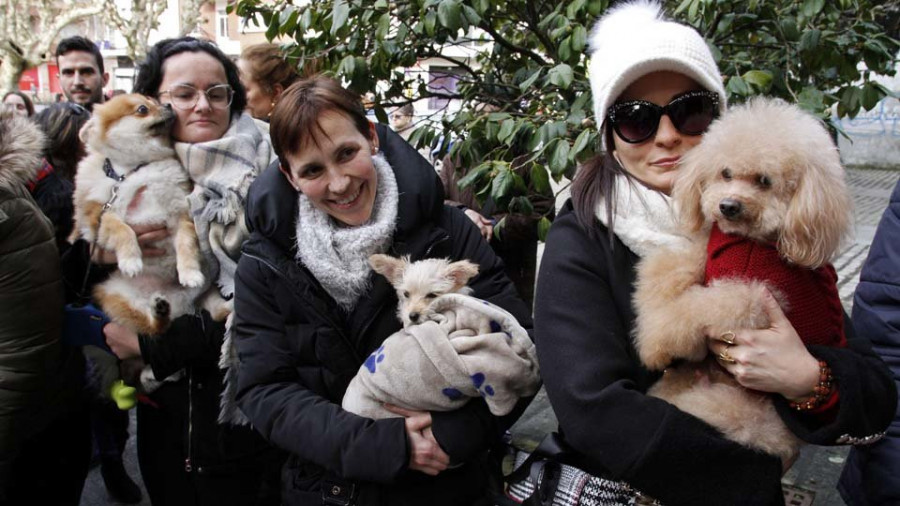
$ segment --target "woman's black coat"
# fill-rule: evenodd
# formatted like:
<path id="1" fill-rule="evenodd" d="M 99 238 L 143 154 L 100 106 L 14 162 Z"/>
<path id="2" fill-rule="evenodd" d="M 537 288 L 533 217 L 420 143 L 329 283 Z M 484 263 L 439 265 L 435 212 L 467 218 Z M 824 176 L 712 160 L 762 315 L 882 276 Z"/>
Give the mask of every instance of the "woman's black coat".
<path id="1" fill-rule="evenodd" d="M 465 463 L 434 478 L 408 470 L 409 450 L 402 417 L 374 421 L 342 410 L 340 404 L 348 384 L 368 355 L 401 326 L 396 315 L 397 299 L 394 290 L 384 278 L 373 273 L 371 287 L 348 316 L 295 258 L 295 222 L 297 214 L 297 194 L 275 167 L 271 167 L 255 181 L 248 200 L 247 219 L 252 236 L 244 246 L 236 275 L 235 321 L 234 334 L 240 361 L 237 402 L 263 437 L 292 454 L 281 477 L 285 504 L 322 504 L 322 490 L 329 495 L 334 480 L 343 492 L 355 487 L 359 505 L 475 504 L 488 476 L 477 461 L 521 412 L 517 410 L 503 419 L 493 418 L 482 400 L 474 400 L 455 412 L 432 413 L 434 436 L 454 462 Z M 467 258 L 480 265 L 480 274 L 470 285 L 477 295 L 511 311 L 527 329 L 531 329 L 530 313 L 503 272 L 502 265 L 469 219 L 457 209 L 444 207 L 441 187 L 433 168 L 396 134 L 378 126 L 380 146 L 394 170 L 399 190 L 398 223 L 389 255 L 409 255 L 414 260 L 429 257 Z"/>
<path id="2" fill-rule="evenodd" d="M 548 236 L 537 285 L 535 309 L 535 336 L 545 387 L 567 442 L 581 453 L 588 472 L 625 481 L 668 506 L 689 505 L 783 505 L 780 460 L 724 439 L 713 427 L 659 399 L 644 394 L 659 377 L 642 367 L 630 337 L 634 322 L 632 299 L 637 258 L 618 238 L 609 239 L 607 228 L 597 222 L 589 234 L 578 221 L 569 201 L 555 221 Z M 882 432 L 893 414 L 893 402 L 882 402 L 896 396 L 888 370 L 865 339 L 856 339 L 848 322 L 848 349 L 809 346 L 811 354 L 828 362 L 837 380 L 840 396 L 840 408 L 830 423 L 791 411 L 783 398 L 774 396 L 775 407 L 791 431 L 806 442 L 822 445 L 847 444 L 845 436 L 860 438 Z"/>

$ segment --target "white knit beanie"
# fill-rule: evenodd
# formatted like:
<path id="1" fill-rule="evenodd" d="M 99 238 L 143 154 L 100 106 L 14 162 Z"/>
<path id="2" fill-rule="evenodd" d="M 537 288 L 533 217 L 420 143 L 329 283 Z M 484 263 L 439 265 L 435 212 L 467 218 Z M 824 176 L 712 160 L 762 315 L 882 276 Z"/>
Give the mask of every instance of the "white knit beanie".
<path id="1" fill-rule="evenodd" d="M 618 5 L 608 10 L 595 26 L 591 35 L 591 60 L 589 66 L 589 73 L 594 105 L 594 112 L 598 128 L 603 124 L 607 110 L 630 84 L 647 74 L 659 71 L 672 71 L 688 76 L 706 89 L 719 95 L 720 112 L 724 112 L 727 99 L 718 67 L 705 41 L 693 28 L 664 18 L 659 3 L 647 0 L 638 0 Z"/>

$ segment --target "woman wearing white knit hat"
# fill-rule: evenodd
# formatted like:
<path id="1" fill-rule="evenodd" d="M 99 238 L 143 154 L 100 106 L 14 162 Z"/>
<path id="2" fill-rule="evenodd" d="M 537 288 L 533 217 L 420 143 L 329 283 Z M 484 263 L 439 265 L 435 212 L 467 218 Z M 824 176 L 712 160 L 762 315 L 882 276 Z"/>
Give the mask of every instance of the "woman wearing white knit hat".
<path id="1" fill-rule="evenodd" d="M 705 131 L 726 106 L 726 96 L 717 66 L 703 38 L 693 28 L 665 19 L 658 4 L 641 1 L 615 6 L 598 22 L 591 36 L 590 75 L 596 120 L 601 129 L 605 152 L 578 169 L 571 196 L 550 230 L 541 264 L 535 300 L 535 336 L 546 389 L 567 443 L 581 455 L 579 461 L 588 473 L 623 482 L 665 505 L 737 504 L 784 505 L 781 486 L 782 464 L 777 458 L 756 452 L 724 438 L 712 427 L 645 392 L 660 376 L 642 366 L 631 340 L 635 316 L 632 304 L 636 263 L 652 249 L 685 241 L 677 232 L 668 197 L 682 156 L 700 142 Z M 818 380 L 818 369 L 807 371 L 811 356 L 774 302 L 769 309 L 772 321 L 786 323 L 763 330 L 735 329 L 746 356 L 765 357 L 757 363 L 744 364 L 740 383 L 753 376 L 754 388 L 772 393 L 774 397 L 800 397 L 799 392 L 812 392 Z M 803 440 L 833 444 L 841 435 L 840 429 L 863 418 L 863 392 L 880 380 L 865 366 L 868 355 L 848 350 L 841 358 L 864 370 L 840 387 L 840 400 L 821 413 L 801 413 L 778 409 L 788 426 Z M 610 486 L 624 504 L 628 500 L 620 487 Z"/>

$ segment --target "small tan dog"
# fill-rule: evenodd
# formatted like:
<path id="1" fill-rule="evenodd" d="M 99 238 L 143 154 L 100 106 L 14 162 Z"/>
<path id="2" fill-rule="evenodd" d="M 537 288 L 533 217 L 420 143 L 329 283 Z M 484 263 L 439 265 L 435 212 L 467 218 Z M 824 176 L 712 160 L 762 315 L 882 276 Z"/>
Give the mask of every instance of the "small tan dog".
<path id="1" fill-rule="evenodd" d="M 397 258 L 382 254 L 376 254 L 369 257 L 369 262 L 374 271 L 386 277 L 396 290 L 399 302 L 397 311 L 404 328 L 426 321 L 432 313 L 430 306 L 434 299 L 448 293 L 470 294 L 472 290 L 465 285 L 478 273 L 478 266 L 467 260 L 452 262 L 446 259 L 425 259 L 410 263 L 409 257 Z"/>
<path id="2" fill-rule="evenodd" d="M 720 340 L 739 348 L 730 331 L 745 328 L 768 328 L 770 323 L 764 309 L 764 289 L 770 289 L 805 344 L 844 346 L 843 315 L 837 291 L 835 269 L 828 263 L 835 255 L 851 224 L 851 201 L 836 148 L 821 122 L 798 108 L 776 100 L 759 98 L 733 109 L 713 124 L 701 143 L 685 156 L 672 196 L 678 216 L 694 238 L 687 251 L 661 250 L 645 257 L 638 267 L 638 281 L 634 300 L 637 315 L 635 341 L 642 362 L 651 370 L 665 370 L 665 374 L 649 392 L 710 423 L 731 439 L 782 458 L 787 465 L 796 457 L 800 442 L 786 427 L 776 412 L 770 396 L 742 388 L 709 354 L 707 336 L 722 336 Z M 733 360 L 726 353 L 722 361 Z"/>
<path id="3" fill-rule="evenodd" d="M 142 95 L 128 94 L 94 106 L 93 116 L 80 133 L 89 152 L 79 165 L 76 177 L 75 206 L 75 233 L 100 247 L 117 253 L 118 268 L 109 279 L 95 287 L 94 299 L 111 319 L 141 334 L 154 335 L 162 333 L 173 318 L 193 311 L 193 303 L 206 284 L 201 268 L 201 255 L 187 200 L 191 187 L 190 179 L 175 156 L 169 131 L 176 116 L 173 111 Z M 132 225 L 165 224 L 170 234 L 171 241 L 160 241 L 157 246 L 165 251 L 162 256 L 144 258 Z"/>

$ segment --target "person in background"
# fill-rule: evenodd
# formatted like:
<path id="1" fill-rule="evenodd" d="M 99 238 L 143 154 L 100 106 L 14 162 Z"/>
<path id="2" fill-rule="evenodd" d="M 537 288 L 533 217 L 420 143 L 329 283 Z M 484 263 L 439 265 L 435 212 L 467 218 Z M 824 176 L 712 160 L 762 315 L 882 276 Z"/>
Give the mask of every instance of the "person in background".
<path id="1" fill-rule="evenodd" d="M 479 275 L 470 283 L 475 295 L 508 310 L 526 329 L 531 327 L 530 313 L 503 272 L 501 264 L 468 218 L 456 209 L 444 205 L 435 170 L 387 126 L 369 123 L 359 97 L 328 77 L 300 80 L 285 91 L 272 116 L 273 143 L 281 165 L 273 165 L 253 184 L 247 204 L 247 222 L 251 232 L 236 272 L 234 336 L 240 361 L 236 399 L 249 420 L 269 441 L 291 453 L 282 472 L 282 498 L 285 505 L 353 504 L 358 506 L 487 505 L 490 474 L 487 453 L 525 408 L 524 400 L 506 417 L 493 417 L 482 399 L 475 398 L 456 411 L 430 412 L 390 408 L 400 417 L 374 420 L 343 411 L 340 404 L 350 381 L 366 359 L 386 339 L 401 328 L 396 291 L 383 276 L 376 276 L 367 262 L 370 254 L 409 255 L 412 261 L 428 258 L 469 259 L 479 265 Z"/>
<path id="2" fill-rule="evenodd" d="M 2 101 L 4 106 L 12 111 L 14 114 L 25 117 L 32 117 L 35 113 L 33 102 L 28 96 L 20 91 L 10 91 L 5 94 Z"/>
<path id="3" fill-rule="evenodd" d="M 137 406 L 137 441 L 139 465 L 150 500 L 155 505 L 278 505 L 278 470 L 283 459 L 237 412 L 219 412 L 225 375 L 233 371 L 220 369 L 220 355 L 225 339 L 225 321 L 215 321 L 206 310 L 176 318 L 164 333 L 156 336 L 139 335 L 112 322 L 103 329 L 108 345 L 119 358 L 142 358 L 159 382 L 182 370 L 178 380 L 166 381 Z M 225 297 L 233 296 L 232 272 L 244 237 L 243 203 L 250 183 L 275 157 L 264 125 L 244 112 L 247 103 L 236 65 L 212 42 L 189 37 L 162 40 L 150 48 L 146 60 L 139 65 L 134 91 L 171 105 L 176 115 L 172 131 L 176 154 L 195 185 L 189 200 L 209 283 Z M 151 224 L 135 231 L 146 255 L 153 254 L 155 241 L 167 238 L 164 225 Z"/>
<path id="4" fill-rule="evenodd" d="M 29 183 L 29 190 L 43 212 L 52 222 L 56 231 L 57 245 L 63 255 L 69 247 L 68 240 L 73 228 L 73 207 L 74 177 L 78 162 L 85 156 L 85 149 L 79 137 L 79 132 L 91 115 L 80 105 L 70 102 L 65 102 L 47 107 L 35 116 L 35 121 L 47 137 L 47 143 L 43 151 L 42 166 L 35 180 Z"/>
<path id="5" fill-rule="evenodd" d="M 64 294 L 59 259 L 51 224 L 30 196 L 26 185 L 37 175 L 44 137 L 32 121 L 0 111 L 0 506 L 34 504 L 78 506 L 90 459 L 90 419 L 84 399 L 84 361 L 79 350 L 62 344 Z"/>
<path id="6" fill-rule="evenodd" d="M 60 41 L 56 49 L 56 55 L 59 83 L 67 100 L 81 105 L 91 112 L 94 103 L 102 103 L 104 99 L 103 88 L 109 81 L 109 74 L 104 71 L 103 58 L 96 44 L 83 36 L 71 36 Z"/>
<path id="7" fill-rule="evenodd" d="M 594 475 L 627 483 L 628 487 L 669 506 L 708 504 L 784 506 L 781 477 L 785 470 L 779 458 L 753 450 L 726 439 L 708 424 L 647 393 L 660 375 L 643 368 L 633 344 L 635 267 L 643 255 L 662 244 L 682 242 L 669 202 L 682 156 L 702 141 L 704 131 L 725 108 L 726 96 L 720 72 L 704 39 L 692 28 L 666 19 L 659 4 L 643 1 L 618 4 L 607 12 L 592 32 L 589 69 L 595 116 L 604 141 L 604 152 L 580 166 L 573 182 L 572 195 L 550 229 L 540 268 L 535 300 L 536 344 L 547 394 L 559 421 L 559 432 L 576 453 L 581 468 Z M 766 311 L 772 326 L 764 329 L 735 329 L 730 352 L 736 363 L 719 362 L 742 386 L 769 393 L 786 426 L 803 441 L 823 445 L 844 444 L 877 438 L 894 413 L 897 393 L 889 372 L 865 338 L 855 336 L 847 320 L 848 348 L 805 347 L 773 297 L 767 296 Z M 824 361 L 836 377 L 836 387 L 819 408 L 800 410 L 790 408 L 789 401 L 802 403 L 815 396 L 821 372 L 819 361 Z M 718 335 L 709 337 L 709 348 L 718 350 L 723 344 Z"/>
<path id="8" fill-rule="evenodd" d="M 900 390 L 900 241 L 900 182 L 898 182 L 890 198 L 890 202 L 879 223 L 856 289 L 852 313 L 853 325 L 860 334 L 871 337 L 875 350 L 890 367 L 898 390 Z M 867 446 L 857 446 L 851 449 L 838 485 L 842 498 L 850 506 L 900 505 L 900 411 L 897 411 L 887 431 L 885 438 Z"/>
<path id="9" fill-rule="evenodd" d="M 114 499 L 127 504 L 140 502 L 142 494 L 140 489 L 127 473 L 122 458 L 129 434 L 129 422 L 128 413 L 120 410 L 109 399 L 98 397 L 92 401 L 91 409 L 94 438 L 100 457 L 101 472 L 107 490 Z M 59 82 L 68 103 L 84 109 L 86 115 L 93 109 L 94 103 L 104 103 L 103 88 L 109 80 L 109 75 L 105 72 L 102 56 L 96 44 L 82 36 L 71 36 L 60 41 L 56 49 L 56 56 L 59 73 Z M 51 154 L 47 160 L 55 168 L 51 160 L 61 161 L 62 180 L 74 181 L 75 165 L 64 151 L 58 155 Z M 64 271 L 68 271 L 71 264 L 77 261 L 89 262 L 85 255 L 77 255 L 84 247 L 64 252 L 67 256 L 63 259 Z M 53 110 L 57 113 L 66 114 L 80 112 L 77 108 Z M 76 150 L 67 154 L 84 153 Z M 63 149 L 73 149 L 70 144 Z M 69 225 L 59 226 L 58 231 Z M 65 119 L 62 115 L 56 119 Z"/>
<path id="10" fill-rule="evenodd" d="M 391 128 L 405 140 L 408 140 L 412 132 L 415 125 L 413 122 L 414 114 L 414 106 L 410 103 L 397 108 L 391 112 L 389 119 Z"/>
<path id="11" fill-rule="evenodd" d="M 270 43 L 250 46 L 244 49 L 238 62 L 241 76 L 241 81 L 247 91 L 247 111 L 256 119 L 268 121 L 272 111 L 284 90 L 299 78 L 297 71 L 284 56 L 279 45 Z"/>

